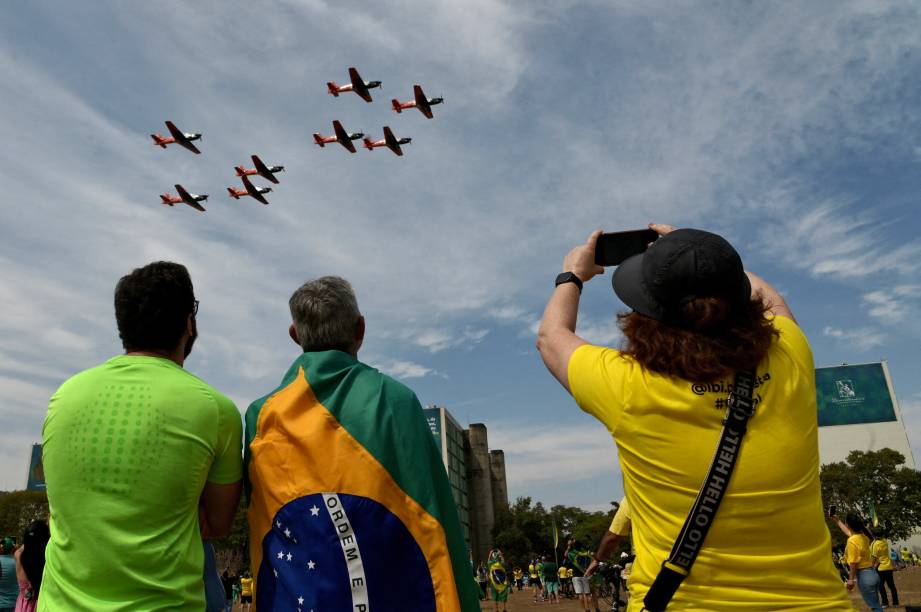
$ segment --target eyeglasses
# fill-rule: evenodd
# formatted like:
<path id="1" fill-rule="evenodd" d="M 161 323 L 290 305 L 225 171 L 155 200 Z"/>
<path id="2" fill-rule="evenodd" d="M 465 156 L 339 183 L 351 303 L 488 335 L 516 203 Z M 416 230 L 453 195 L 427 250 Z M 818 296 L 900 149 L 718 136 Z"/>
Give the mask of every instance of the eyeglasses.
<path id="1" fill-rule="evenodd" d="M 199 307 L 199 299 L 198 301 L 197 299 L 193 301 L 193 304 L 192 315 L 197 315 L 197 314 Z"/>

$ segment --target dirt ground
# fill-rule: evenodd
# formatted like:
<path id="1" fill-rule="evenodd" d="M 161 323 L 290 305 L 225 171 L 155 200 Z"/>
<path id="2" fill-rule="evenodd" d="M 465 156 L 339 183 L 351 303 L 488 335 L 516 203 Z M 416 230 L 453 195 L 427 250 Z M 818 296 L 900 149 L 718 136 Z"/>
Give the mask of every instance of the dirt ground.
<path id="1" fill-rule="evenodd" d="M 913 567 L 898 571 L 894 575 L 901 606 L 890 606 L 888 610 L 904 611 L 904 604 L 921 606 L 921 567 Z M 563 599 L 559 605 L 551 605 L 545 602 L 535 603 L 530 592 L 526 590 L 519 593 L 514 591 L 509 598 L 508 608 L 509 612 L 518 612 L 524 610 L 542 610 L 557 612 L 581 612 L 581 605 L 577 600 Z M 856 589 L 851 594 L 851 599 L 856 609 L 862 612 L 870 610 L 864 603 Z M 481 606 L 482 611 L 495 611 L 494 602 L 483 602 Z"/>

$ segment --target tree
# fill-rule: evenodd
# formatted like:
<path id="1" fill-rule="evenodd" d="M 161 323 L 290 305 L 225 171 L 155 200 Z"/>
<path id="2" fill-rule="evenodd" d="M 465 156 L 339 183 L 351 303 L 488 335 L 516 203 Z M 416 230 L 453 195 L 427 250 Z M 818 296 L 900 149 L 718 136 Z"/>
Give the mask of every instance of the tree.
<path id="1" fill-rule="evenodd" d="M 49 511 L 46 493 L 39 491 L 15 491 L 0 496 L 0 537 L 13 536 L 19 541 L 29 523 L 36 519 L 48 520 Z"/>
<path id="2" fill-rule="evenodd" d="M 554 554 L 553 535 L 554 520 L 559 531 L 559 540 L 558 553 L 562 554 L 566 547 L 567 540 L 574 537 L 585 547 L 590 549 L 594 547 L 609 525 L 615 510 L 605 512 L 588 512 L 579 508 L 560 505 L 554 506 L 548 511 L 540 501 L 532 505 L 532 497 L 520 497 L 506 509 L 502 509 L 497 513 L 494 527 L 492 533 L 494 545 L 501 549 L 511 567 L 526 567 L 530 559 L 537 555 L 547 555 L 552 558 Z"/>
<path id="3" fill-rule="evenodd" d="M 820 474 L 823 501 L 826 507 L 834 504 L 842 517 L 849 512 L 857 513 L 866 519 L 875 511 L 881 526 L 885 525 L 886 537 L 897 540 L 906 539 L 921 527 L 921 472 L 905 467 L 905 456 L 893 449 L 885 448 L 878 451 L 852 451 L 844 461 L 823 465 Z M 831 529 L 836 545 L 843 545 L 843 538 L 837 528 Z"/>

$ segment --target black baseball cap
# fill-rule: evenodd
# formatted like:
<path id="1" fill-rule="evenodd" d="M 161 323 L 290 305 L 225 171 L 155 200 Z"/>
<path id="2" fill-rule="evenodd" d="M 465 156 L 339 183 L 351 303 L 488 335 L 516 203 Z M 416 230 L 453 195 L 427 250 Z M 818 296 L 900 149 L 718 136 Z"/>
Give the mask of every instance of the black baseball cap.
<path id="1" fill-rule="evenodd" d="M 695 299 L 705 297 L 721 297 L 729 300 L 732 305 L 744 304 L 751 297 L 751 286 L 737 251 L 722 236 L 701 230 L 688 228 L 675 230 L 657 239 L 644 253 L 628 258 L 615 271 L 612 277 L 613 290 L 622 301 L 636 312 L 660 321 L 672 321 L 681 307 Z"/>

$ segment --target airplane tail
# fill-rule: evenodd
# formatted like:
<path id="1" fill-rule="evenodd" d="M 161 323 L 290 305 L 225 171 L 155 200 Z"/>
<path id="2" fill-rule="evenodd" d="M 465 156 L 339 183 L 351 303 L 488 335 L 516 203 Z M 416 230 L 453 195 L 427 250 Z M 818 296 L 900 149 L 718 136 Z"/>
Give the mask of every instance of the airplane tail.
<path id="1" fill-rule="evenodd" d="M 401 104 L 398 99 L 392 99 L 392 108 L 396 113 L 401 114 L 402 110 L 402 108 Z"/>
<path id="2" fill-rule="evenodd" d="M 235 166 L 236 176 L 241 177 L 245 175 L 245 170 L 243 166 L 239 166 Z"/>
<path id="3" fill-rule="evenodd" d="M 363 146 L 370 151 L 373 151 L 373 143 L 371 139 L 367 137 L 363 139 Z"/>
<path id="4" fill-rule="evenodd" d="M 328 92 L 331 96 L 332 94 L 335 98 L 339 96 L 339 85 L 333 81 L 331 82 L 327 82 Z"/>
<path id="5" fill-rule="evenodd" d="M 161 201 L 161 203 L 166 205 L 173 206 L 173 203 L 171 202 L 166 194 L 162 194 L 160 195 Z"/>
<path id="6" fill-rule="evenodd" d="M 237 200 L 239 200 L 239 195 L 230 187 L 228 187 L 227 190 L 230 196 L 231 197 Z"/>
<path id="7" fill-rule="evenodd" d="M 322 148 L 325 147 L 325 144 L 322 137 L 319 133 L 314 133 L 313 136 L 315 143 Z"/>
<path id="8" fill-rule="evenodd" d="M 157 134 L 152 134 L 150 135 L 153 140 L 155 145 L 159 146 L 165 149 L 166 145 L 164 141 L 165 140 L 161 135 Z"/>

